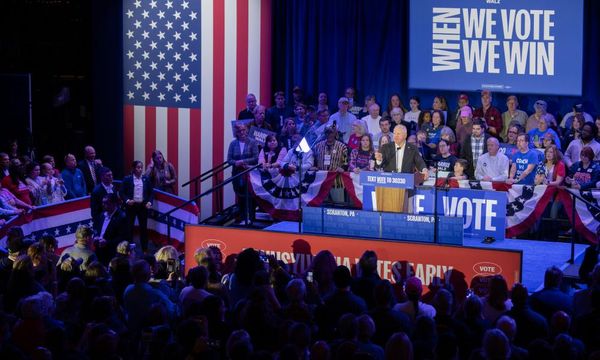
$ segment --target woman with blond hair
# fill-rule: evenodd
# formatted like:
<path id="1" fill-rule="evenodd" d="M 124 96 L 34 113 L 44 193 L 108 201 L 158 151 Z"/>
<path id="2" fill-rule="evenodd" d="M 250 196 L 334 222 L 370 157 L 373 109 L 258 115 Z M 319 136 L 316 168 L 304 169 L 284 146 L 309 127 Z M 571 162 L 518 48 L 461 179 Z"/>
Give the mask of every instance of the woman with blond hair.
<path id="1" fill-rule="evenodd" d="M 151 160 L 146 170 L 145 175 L 149 177 L 154 187 L 154 188 L 170 193 L 175 193 L 175 185 L 177 181 L 177 176 L 176 171 L 173 165 L 165 159 L 161 151 L 159 150 L 154 150 L 152 154 Z"/>

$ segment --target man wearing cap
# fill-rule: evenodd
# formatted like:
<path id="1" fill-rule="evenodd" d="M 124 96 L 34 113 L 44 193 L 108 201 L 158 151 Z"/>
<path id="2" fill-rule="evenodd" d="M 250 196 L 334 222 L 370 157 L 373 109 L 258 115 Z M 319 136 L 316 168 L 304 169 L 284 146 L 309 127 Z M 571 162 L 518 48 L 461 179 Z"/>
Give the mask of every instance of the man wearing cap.
<path id="1" fill-rule="evenodd" d="M 338 133 L 338 136 L 342 139 L 344 143 L 347 143 L 352 132 L 351 130 L 352 124 L 357 118 L 353 114 L 349 112 L 349 100 L 345 97 L 341 97 L 338 101 L 338 107 L 339 111 L 333 114 L 329 119 L 328 126 L 333 126 L 335 122 Z"/>
<path id="2" fill-rule="evenodd" d="M 541 117 L 545 117 L 548 127 L 550 127 L 557 124 L 555 118 L 551 113 L 547 113 L 547 103 L 543 100 L 537 100 L 534 105 L 535 113 L 531 115 L 528 119 L 526 123 L 525 130 L 527 133 L 534 129 L 538 127 L 538 122 Z"/>
<path id="3" fill-rule="evenodd" d="M 256 98 L 254 94 L 251 93 L 247 95 L 246 100 L 247 107 L 239 112 L 238 116 L 238 120 L 247 119 L 254 119 L 254 110 L 257 106 L 257 102 Z"/>
<path id="4" fill-rule="evenodd" d="M 459 124 L 461 116 L 461 110 L 466 106 L 472 109 L 469 104 L 469 99 L 467 95 L 463 93 L 459 95 L 458 100 L 458 106 L 454 116 L 452 117 L 449 116 L 445 124 L 453 129 L 456 129 L 456 126 Z"/>
<path id="5" fill-rule="evenodd" d="M 503 129 L 502 116 L 499 110 L 492 105 L 492 93 L 488 90 L 483 90 L 481 93 L 481 97 L 482 107 L 476 109 L 473 114 L 473 117 L 484 118 L 487 125 L 487 133 L 492 136 L 499 137 Z"/>
<path id="6" fill-rule="evenodd" d="M 284 119 L 292 115 L 292 111 L 286 106 L 285 99 L 285 94 L 281 91 L 276 91 L 274 97 L 275 105 L 267 110 L 266 117 L 266 121 L 276 133 L 279 133 L 283 125 Z"/>
<path id="7" fill-rule="evenodd" d="M 376 166 L 387 172 L 394 172 L 409 173 L 420 172 L 425 179 L 429 178 L 427 167 L 418 150 L 415 146 L 406 141 L 407 135 L 407 128 L 403 125 L 398 125 L 394 128 L 393 135 L 394 142 L 384 144 L 375 154 Z"/>
<path id="8" fill-rule="evenodd" d="M 526 124 L 528 118 L 527 113 L 517 108 L 519 104 L 516 95 L 510 95 L 507 99 L 507 111 L 502 114 L 503 129 L 500 134 L 501 138 L 506 141 L 509 127 L 516 123 L 517 123 L 524 127 Z"/>
<path id="9" fill-rule="evenodd" d="M 566 129 L 570 129 L 575 115 L 580 114 L 584 117 L 586 123 L 590 123 L 594 122 L 593 117 L 588 113 L 584 111 L 584 107 L 581 103 L 579 104 L 574 104 L 572 111 L 564 115 L 563 119 L 560 125 L 561 128 Z"/>
<path id="10" fill-rule="evenodd" d="M 327 126 L 324 131 L 325 136 L 325 140 L 317 143 L 314 147 L 314 158 L 315 156 L 314 166 L 311 170 L 335 171 L 339 173 L 346 171 L 348 163 L 348 149 L 345 144 L 337 140 L 338 136 L 336 126 Z M 337 176 L 330 192 L 330 199 L 335 203 L 344 203 L 344 188 L 342 180 Z"/>
<path id="11" fill-rule="evenodd" d="M 434 319 L 436 315 L 436 311 L 434 307 L 420 301 L 423 289 L 422 283 L 420 279 L 414 276 L 407 279 L 405 283 L 405 290 L 408 300 L 402 303 L 396 304 L 393 309 L 402 312 L 409 316 L 410 320 L 414 323 L 419 315 Z"/>

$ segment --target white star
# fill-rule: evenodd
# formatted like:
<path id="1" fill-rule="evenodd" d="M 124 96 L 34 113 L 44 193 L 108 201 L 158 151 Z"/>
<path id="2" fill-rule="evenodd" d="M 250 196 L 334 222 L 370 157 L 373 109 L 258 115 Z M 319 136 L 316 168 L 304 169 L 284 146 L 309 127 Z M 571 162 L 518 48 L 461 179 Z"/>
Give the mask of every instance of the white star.
<path id="1" fill-rule="evenodd" d="M 140 90 L 142 86 L 142 85 L 139 81 L 137 82 L 136 82 L 134 86 L 135 86 L 136 90 Z"/>
<path id="2" fill-rule="evenodd" d="M 180 33 L 176 31 L 173 36 L 176 40 L 180 40 L 181 39 L 181 35 Z"/>
<path id="3" fill-rule="evenodd" d="M 157 43 L 154 41 L 153 40 L 150 44 L 150 46 L 154 51 L 157 47 Z"/>
<path id="4" fill-rule="evenodd" d="M 167 1 L 166 3 L 166 7 L 169 9 L 171 9 L 173 5 L 173 2 L 171 1 Z"/>
<path id="5" fill-rule="evenodd" d="M 93 222 L 91 219 L 88 224 L 89 227 L 93 227 Z"/>
<path id="6" fill-rule="evenodd" d="M 167 42 L 166 45 L 165 45 L 168 50 L 172 50 L 173 48 L 173 44 L 171 42 Z"/>
<path id="7" fill-rule="evenodd" d="M 70 226 L 70 225 L 66 227 L 66 232 L 67 234 L 71 233 L 71 229 L 72 229 Z"/>
<path id="8" fill-rule="evenodd" d="M 160 10 L 157 14 L 158 18 L 163 19 L 165 15 L 165 12 L 161 10 L 161 12 Z"/>
<path id="9" fill-rule="evenodd" d="M 142 36 L 144 39 L 148 39 L 149 35 L 149 32 L 147 31 L 143 31 Z"/>
<path id="10" fill-rule="evenodd" d="M 185 63 L 184 62 L 181 66 L 182 69 L 185 73 L 185 71 L 189 71 L 189 65 Z"/>
<path id="11" fill-rule="evenodd" d="M 173 15 L 175 18 L 176 19 L 180 19 L 181 15 L 182 14 L 178 11 L 175 11 Z"/>
<path id="12" fill-rule="evenodd" d="M 195 20 L 197 17 L 197 13 L 192 11 L 189 15 L 191 20 Z"/>
<path id="13" fill-rule="evenodd" d="M 149 16 L 149 12 L 146 10 L 145 9 L 142 13 L 143 18 L 148 18 Z"/>
<path id="14" fill-rule="evenodd" d="M 60 233 L 59 229 L 57 227 L 54 232 L 55 236 L 58 236 Z"/>
<path id="15" fill-rule="evenodd" d="M 140 28 L 141 26 L 141 21 L 137 20 L 134 22 L 134 26 L 137 28 Z"/>
<path id="16" fill-rule="evenodd" d="M 191 41 L 193 41 L 197 40 L 197 34 L 193 32 L 192 31 L 189 35 Z"/>
<path id="17" fill-rule="evenodd" d="M 189 91 L 189 85 L 185 84 L 183 84 L 181 88 L 183 92 L 185 92 Z"/>
<path id="18" fill-rule="evenodd" d="M 181 80 L 181 75 L 177 73 L 176 72 L 173 76 L 173 77 L 176 82 Z"/>
<path id="19" fill-rule="evenodd" d="M 152 62 L 150 65 L 150 67 L 152 70 L 156 70 L 157 68 L 157 64 L 156 62 Z"/>
<path id="20" fill-rule="evenodd" d="M 160 101 L 164 101 L 165 99 L 165 95 L 163 93 L 159 93 L 158 98 Z"/>
<path id="21" fill-rule="evenodd" d="M 128 18 L 132 18 L 134 15 L 133 11 L 132 10 L 128 10 L 127 13 L 126 12 Z"/>
<path id="22" fill-rule="evenodd" d="M 173 23 L 169 21 L 167 21 L 166 25 L 165 23 L 166 28 L 171 29 L 172 29 L 173 25 Z"/>
<path id="23" fill-rule="evenodd" d="M 158 57 L 160 60 L 164 60 L 165 58 L 165 53 L 161 52 L 159 52 Z"/>
<path id="24" fill-rule="evenodd" d="M 168 71 L 174 70 L 173 69 L 173 64 L 169 62 L 165 65 Z"/>
<path id="25" fill-rule="evenodd" d="M 130 71 L 127 73 L 127 76 L 130 80 L 134 78 L 134 72 Z"/>
<path id="26" fill-rule="evenodd" d="M 144 79 L 144 80 L 148 80 L 149 78 L 149 74 L 148 72 L 144 72 L 142 76 Z"/>
<path id="27" fill-rule="evenodd" d="M 140 69 L 142 65 L 141 66 L 141 62 L 137 61 L 136 62 L 134 65 L 136 68 L 137 69 L 139 70 Z"/>
<path id="28" fill-rule="evenodd" d="M 192 82 L 196 82 L 197 80 L 197 75 L 193 74 L 192 73 L 189 77 L 190 81 Z"/>
<path id="29" fill-rule="evenodd" d="M 174 55 L 173 56 L 173 57 L 176 61 L 180 61 L 181 59 L 181 54 L 177 52 L 176 51 Z"/>
<path id="30" fill-rule="evenodd" d="M 151 0 L 149 4 L 150 4 L 151 8 L 156 8 L 157 4 L 156 6 L 157 2 L 155 0 Z"/>
<path id="31" fill-rule="evenodd" d="M 142 54 L 142 56 L 146 61 L 149 57 L 149 53 L 146 51 L 145 50 Z"/>
<path id="32" fill-rule="evenodd" d="M 155 29 L 157 26 L 157 22 L 153 20 L 154 21 L 149 22 L 151 23 L 149 24 L 152 29 Z"/>
<path id="33" fill-rule="evenodd" d="M 177 102 L 179 102 L 181 97 L 180 95 L 176 93 L 174 97 L 172 98 Z"/>
<path id="34" fill-rule="evenodd" d="M 190 103 L 195 103 L 197 100 L 197 96 L 195 95 L 191 95 L 189 98 L 189 100 L 192 102 Z"/>
<path id="35" fill-rule="evenodd" d="M 189 56 L 190 60 L 190 61 L 195 62 L 193 61 L 197 61 L 197 54 L 196 54 L 192 52 Z"/>
<path id="36" fill-rule="evenodd" d="M 189 2 L 187 1 L 183 1 L 181 5 L 183 8 L 184 9 L 188 9 L 189 5 Z"/>
<path id="37" fill-rule="evenodd" d="M 181 25 L 182 29 L 187 30 L 189 29 L 189 24 L 187 22 L 183 22 Z"/>
<path id="38" fill-rule="evenodd" d="M 173 85 L 171 83 L 167 83 L 167 85 L 165 86 L 167 90 L 168 91 L 172 91 L 173 89 Z"/>
<path id="39" fill-rule="evenodd" d="M 144 92 L 142 96 L 146 101 L 149 100 L 149 94 L 146 92 Z"/>
<path id="40" fill-rule="evenodd" d="M 138 8 L 141 6 L 141 2 L 140 0 L 136 0 L 134 3 L 135 7 Z"/>
<path id="41" fill-rule="evenodd" d="M 165 79 L 165 74 L 161 72 L 160 72 L 158 76 L 159 80 L 160 81 L 166 80 Z"/>
<path id="42" fill-rule="evenodd" d="M 141 48 L 141 43 L 138 39 L 134 44 L 134 45 L 137 49 Z"/>
<path id="43" fill-rule="evenodd" d="M 130 60 L 131 59 L 134 57 L 134 52 L 130 50 L 127 52 L 127 56 Z"/>
<path id="44" fill-rule="evenodd" d="M 181 46 L 184 51 L 188 51 L 189 49 L 189 44 L 185 42 L 184 41 L 181 45 Z"/>
<path id="45" fill-rule="evenodd" d="M 157 84 L 154 82 L 153 81 L 150 85 L 150 87 L 153 91 L 157 90 Z"/>
<path id="46" fill-rule="evenodd" d="M 157 34 L 157 35 L 159 39 L 163 40 L 165 36 L 165 33 L 161 31 Z"/>
<path id="47" fill-rule="evenodd" d="M 134 37 L 134 32 L 131 30 L 129 30 L 126 34 L 128 38 L 130 38 Z"/>

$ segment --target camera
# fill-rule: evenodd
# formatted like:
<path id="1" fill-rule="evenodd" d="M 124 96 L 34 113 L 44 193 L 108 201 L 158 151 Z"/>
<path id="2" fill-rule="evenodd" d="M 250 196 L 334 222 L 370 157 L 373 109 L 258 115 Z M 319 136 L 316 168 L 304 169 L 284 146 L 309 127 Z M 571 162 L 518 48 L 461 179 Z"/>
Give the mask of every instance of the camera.
<path id="1" fill-rule="evenodd" d="M 166 268 L 168 273 L 171 273 L 176 271 L 176 260 L 174 259 L 167 259 L 167 266 Z"/>

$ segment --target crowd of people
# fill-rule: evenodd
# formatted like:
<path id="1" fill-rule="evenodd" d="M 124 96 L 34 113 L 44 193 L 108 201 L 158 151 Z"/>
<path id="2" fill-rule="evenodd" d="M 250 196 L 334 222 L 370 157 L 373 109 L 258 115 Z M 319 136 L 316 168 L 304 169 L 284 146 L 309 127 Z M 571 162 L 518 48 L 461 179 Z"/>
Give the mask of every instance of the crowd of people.
<path id="1" fill-rule="evenodd" d="M 377 154 L 385 143 L 397 142 L 393 130 L 400 126 L 405 134 L 405 141 L 415 146 L 426 163 L 429 176 L 437 170 L 439 177 L 503 182 L 529 185 L 540 184 L 565 185 L 583 189 L 595 187 L 600 178 L 600 170 L 596 164 L 600 157 L 599 131 L 600 115 L 595 119 L 584 111 L 582 104 L 573 105 L 573 111 L 563 116 L 560 122 L 547 109 L 547 103 L 543 100 L 536 101 L 531 115 L 520 109 L 517 96 L 508 96 L 504 113 L 494 106 L 491 91 L 483 90 L 479 107 L 472 106 L 466 93 L 458 95 L 456 110 L 452 112 L 444 96 L 436 96 L 430 109 L 425 109 L 417 96 L 410 97 L 408 109 L 398 94 L 391 95 L 386 106 L 380 105 L 374 95 L 365 96 L 364 106 L 358 106 L 353 88 L 346 89 L 344 96 L 339 98 L 335 112 L 329 109 L 326 93 L 320 93 L 316 105 L 305 105 L 302 88 L 296 87 L 293 93 L 293 106 L 287 107 L 283 91 L 274 93 L 275 105 L 268 109 L 258 104 L 254 94 L 247 95 L 247 107 L 238 113 L 238 120 L 251 119 L 251 122 L 241 121 L 236 127 L 236 139 L 230 146 L 228 160 L 240 171 L 250 165 L 263 164 L 265 168 L 298 167 L 297 144 L 305 137 L 311 148 L 311 152 L 302 157 L 302 167 L 308 170 L 347 171 L 378 170 Z M 267 142 L 259 143 L 248 137 L 248 130 L 254 127 L 271 132 Z"/>
<path id="2" fill-rule="evenodd" d="M 93 245 L 93 230 L 83 224 L 77 230 L 75 244 L 56 255 L 56 239 L 48 235 L 35 242 L 24 237 L 19 227 L 11 229 L 8 240 L 9 255 L 0 258 L 0 359 L 400 359 L 597 359 L 600 353 L 600 265 L 592 266 L 586 278 L 588 287 L 575 292 L 562 286 L 562 270 L 554 266 L 546 270 L 543 289 L 532 293 L 521 284 L 508 284 L 501 275 L 475 277 L 468 285 L 459 269 L 453 269 L 427 286 L 410 269 L 394 271 L 392 281 L 381 279 L 378 273 L 378 257 L 374 251 L 366 250 L 353 271 L 336 263 L 334 254 L 326 249 L 313 256 L 311 265 L 301 273 L 294 273 L 284 262 L 250 248 L 224 258 L 218 247 L 198 248 L 194 254 L 195 264 L 189 264 L 185 275 L 181 255 L 173 246 L 164 246 L 153 255 L 141 255 L 126 241 L 120 242 L 111 257 L 104 257 Z"/>

